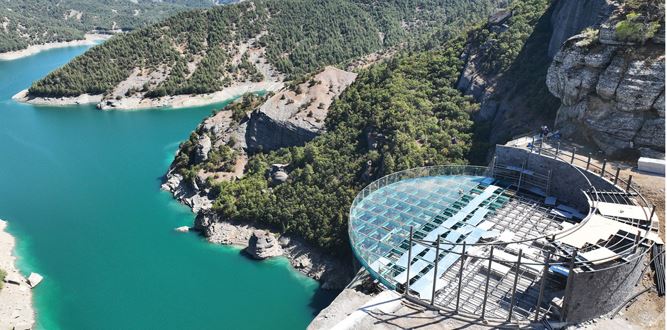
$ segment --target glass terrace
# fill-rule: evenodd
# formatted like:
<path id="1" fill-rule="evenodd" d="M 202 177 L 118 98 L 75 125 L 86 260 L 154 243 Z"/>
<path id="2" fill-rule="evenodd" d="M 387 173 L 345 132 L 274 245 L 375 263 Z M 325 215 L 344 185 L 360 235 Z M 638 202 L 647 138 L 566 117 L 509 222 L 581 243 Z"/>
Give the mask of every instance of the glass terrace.
<path id="1" fill-rule="evenodd" d="M 474 244 L 482 238 L 494 237 L 498 232 L 489 230 L 493 225 L 484 224 L 485 217 L 509 201 L 509 197 L 503 194 L 504 189 L 494 185 L 495 179 L 488 176 L 486 167 L 464 166 L 439 166 L 413 169 L 392 174 L 373 183 L 364 189 L 354 201 L 351 210 L 349 231 L 354 252 L 368 270 L 388 287 L 395 288 L 397 284 L 404 284 L 407 279 L 408 242 L 410 226 L 414 228 L 414 238 L 434 241 L 439 234 L 449 242 Z M 410 279 L 420 279 L 412 285 L 412 289 L 427 285 L 432 282 L 433 272 L 428 273 L 433 267 L 435 250 L 420 246 L 412 249 L 413 258 L 419 259 L 410 266 Z M 458 251 L 462 246 L 444 246 L 439 259 L 445 259 L 444 264 L 455 263 L 458 259 L 458 254 L 452 253 L 450 258 L 446 258 L 447 253 L 454 250 Z M 446 267 L 441 267 L 438 273 L 446 271 Z"/>

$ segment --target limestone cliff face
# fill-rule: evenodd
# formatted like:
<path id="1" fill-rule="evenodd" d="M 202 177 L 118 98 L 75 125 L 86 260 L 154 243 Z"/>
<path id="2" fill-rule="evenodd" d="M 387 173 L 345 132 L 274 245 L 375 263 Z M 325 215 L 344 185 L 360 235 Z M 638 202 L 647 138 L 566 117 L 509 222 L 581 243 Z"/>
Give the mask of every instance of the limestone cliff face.
<path id="1" fill-rule="evenodd" d="M 595 144 L 609 156 L 626 157 L 640 154 L 653 157 L 664 157 L 665 121 L 664 112 L 665 64 L 664 41 L 652 40 L 643 45 L 626 44 L 615 39 L 611 23 L 602 27 L 598 38 L 591 41 L 589 36 L 576 36 L 567 41 L 556 55 L 548 71 L 546 82 L 550 92 L 562 101 L 557 114 L 556 125 L 565 136 L 573 136 L 583 138 Z"/>
<path id="2" fill-rule="evenodd" d="M 328 66 L 325 70 L 315 75 L 311 80 L 292 89 L 283 89 L 271 97 L 258 109 L 251 114 L 245 130 L 246 149 L 250 152 L 267 151 L 285 147 L 302 145 L 311 140 L 322 133 L 328 109 L 333 100 L 356 79 L 357 74 Z"/>

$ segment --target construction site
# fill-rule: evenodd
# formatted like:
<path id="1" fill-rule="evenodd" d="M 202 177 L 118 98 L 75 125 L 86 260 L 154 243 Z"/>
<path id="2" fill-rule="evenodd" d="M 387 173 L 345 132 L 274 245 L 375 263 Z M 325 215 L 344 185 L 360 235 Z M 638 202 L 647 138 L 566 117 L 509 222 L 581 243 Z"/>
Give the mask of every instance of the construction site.
<path id="1" fill-rule="evenodd" d="M 391 174 L 370 184 L 357 195 L 350 210 L 349 234 L 354 253 L 363 268 L 388 292 L 399 299 L 439 313 L 491 325 L 534 326 L 557 328 L 585 322 L 616 311 L 632 298 L 637 284 L 649 269 L 655 273 L 658 293 L 664 294 L 664 244 L 659 232 L 660 218 L 655 206 L 648 202 L 634 186 L 631 177 L 623 177 L 619 168 L 605 162 L 599 166 L 572 150 L 534 140 L 497 146 L 492 162 L 486 167 L 458 165 L 415 168 Z M 339 324 L 353 325 L 352 315 Z"/>

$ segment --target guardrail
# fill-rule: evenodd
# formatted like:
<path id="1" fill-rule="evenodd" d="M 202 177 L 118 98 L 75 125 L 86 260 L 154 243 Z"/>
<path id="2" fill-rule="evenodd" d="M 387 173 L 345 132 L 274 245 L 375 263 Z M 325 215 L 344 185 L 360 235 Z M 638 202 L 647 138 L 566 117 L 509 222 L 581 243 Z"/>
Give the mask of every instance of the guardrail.
<path id="1" fill-rule="evenodd" d="M 641 193 L 637 185 L 633 185 L 633 175 L 627 175 L 621 172 L 622 166 L 602 158 L 601 165 L 597 165 L 598 160 L 594 158 L 590 152 L 585 155 L 577 154 L 577 147 L 565 142 L 556 140 L 550 143 L 544 139 L 536 139 L 533 137 L 532 142 L 527 145 L 516 145 L 519 147 L 529 150 L 534 153 L 551 157 L 558 159 L 578 167 L 586 171 L 594 174 L 623 189 L 627 193 L 635 194 L 644 211 L 646 219 L 650 224 L 656 209 L 655 205 L 650 204 Z M 651 209 L 650 215 L 644 208 Z M 658 229 L 653 227 L 651 229 Z"/>

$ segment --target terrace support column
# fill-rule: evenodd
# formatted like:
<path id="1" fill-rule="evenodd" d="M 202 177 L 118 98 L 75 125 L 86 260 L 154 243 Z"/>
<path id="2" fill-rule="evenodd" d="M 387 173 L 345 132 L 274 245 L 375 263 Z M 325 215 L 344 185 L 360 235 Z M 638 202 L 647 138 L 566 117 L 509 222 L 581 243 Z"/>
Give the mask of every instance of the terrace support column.
<path id="1" fill-rule="evenodd" d="M 538 299 L 535 308 L 535 315 L 534 322 L 538 322 L 539 318 L 541 305 L 543 300 L 545 287 L 548 274 L 550 257 L 551 257 L 551 251 L 548 251 L 546 256 L 542 274 L 542 277 Z"/>
<path id="2" fill-rule="evenodd" d="M 436 254 L 434 262 L 434 272 L 432 290 L 431 302 L 431 306 L 434 306 L 435 298 L 436 287 L 438 270 L 438 262 L 440 251 L 440 237 L 439 235 L 437 239 L 436 250 Z"/>
<path id="3" fill-rule="evenodd" d="M 459 278 L 457 291 L 456 302 L 456 311 L 458 314 L 460 302 L 460 296 L 462 285 L 463 272 L 465 260 L 466 246 L 466 242 L 464 242 L 462 251 L 461 256 L 461 262 L 459 270 Z"/>
<path id="4" fill-rule="evenodd" d="M 494 246 L 491 246 L 490 254 L 489 258 L 488 269 L 486 279 L 484 294 L 483 302 L 482 303 L 482 308 L 481 317 L 483 320 L 485 316 L 486 306 L 488 295 L 489 284 L 491 272 L 491 269 L 493 260 Z"/>
<path id="5" fill-rule="evenodd" d="M 412 259 L 412 255 L 413 235 L 414 227 L 410 226 L 409 242 L 408 257 L 407 268 L 406 273 L 407 277 L 404 290 L 404 294 L 405 296 L 409 296 L 410 271 L 410 268 Z"/>
<path id="6" fill-rule="evenodd" d="M 517 261 L 516 266 L 516 271 L 512 290 L 512 294 L 511 299 L 507 322 L 511 322 L 516 296 L 516 289 L 518 282 L 519 275 L 522 256 L 522 249 L 520 249 L 519 252 Z"/>

